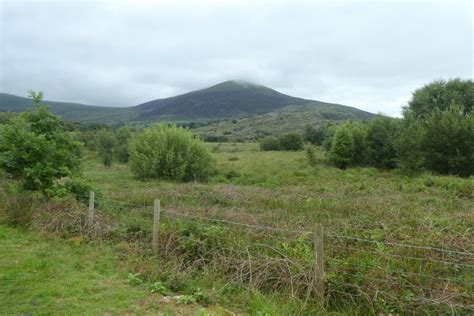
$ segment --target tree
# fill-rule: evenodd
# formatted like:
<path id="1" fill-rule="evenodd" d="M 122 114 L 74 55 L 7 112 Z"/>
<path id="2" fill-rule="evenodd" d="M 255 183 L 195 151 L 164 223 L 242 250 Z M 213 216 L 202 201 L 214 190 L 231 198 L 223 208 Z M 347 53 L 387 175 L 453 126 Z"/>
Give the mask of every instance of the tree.
<path id="1" fill-rule="evenodd" d="M 424 168 L 424 157 L 421 148 L 421 139 L 423 131 L 423 127 L 420 121 L 416 120 L 412 112 L 406 112 L 402 121 L 400 131 L 397 138 L 394 142 L 394 146 L 396 151 L 396 156 L 397 166 L 403 170 L 412 171 L 420 170 Z"/>
<path id="2" fill-rule="evenodd" d="M 43 94 L 39 92 L 29 91 L 36 110 L 24 112 L 12 118 L 5 124 L 0 125 L 0 168 L 16 179 L 20 180 L 25 189 L 42 191 L 45 195 L 51 192 L 57 180 L 64 177 L 71 176 L 78 173 L 80 164 L 79 155 L 79 143 L 74 141 L 71 136 L 61 129 L 60 119 L 49 112 L 47 106 L 40 106 Z"/>
<path id="3" fill-rule="evenodd" d="M 163 124 L 159 124 L 145 129 L 140 133 L 132 137 L 129 142 L 130 162 L 131 169 L 134 174 L 141 179 L 152 178 L 157 178 L 182 181 L 206 180 L 215 172 L 215 162 L 209 150 L 203 142 L 193 136 L 191 132 L 174 126 L 168 126 Z"/>
<path id="4" fill-rule="evenodd" d="M 305 127 L 304 135 L 303 136 L 305 141 L 306 141 L 318 146 L 322 145 L 326 137 L 326 131 L 325 127 L 321 126 L 316 128 L 313 126 L 308 124 Z"/>
<path id="5" fill-rule="evenodd" d="M 128 162 L 129 158 L 128 145 L 129 138 L 131 137 L 132 133 L 131 129 L 129 127 L 125 126 L 116 130 L 116 135 L 117 145 L 115 151 L 115 155 L 118 161 L 122 163 L 124 163 Z"/>
<path id="6" fill-rule="evenodd" d="M 421 139 L 421 148 L 423 152 L 425 166 L 429 169 L 444 174 L 454 174 L 462 176 L 469 176 L 474 174 L 474 117 L 470 115 L 465 116 L 462 106 L 453 105 L 445 111 L 436 111 L 430 118 L 426 120 Z"/>
<path id="7" fill-rule="evenodd" d="M 395 141 L 398 134 L 398 125 L 396 120 L 387 117 L 379 116 L 369 122 L 366 139 L 367 151 L 367 160 L 368 164 L 377 168 L 384 168 L 391 169 L 396 167 L 396 158 Z"/>
<path id="8" fill-rule="evenodd" d="M 471 114 L 474 102 L 474 81 L 470 80 L 463 80 L 458 78 L 451 80 L 439 80 L 428 84 L 414 92 L 412 97 L 404 111 L 405 112 L 409 111 L 413 113 L 415 119 L 428 119 L 434 111 L 446 111 L 453 103 L 462 107 L 463 115 Z"/>
<path id="9" fill-rule="evenodd" d="M 301 135 L 296 133 L 290 133 L 282 135 L 278 138 L 279 141 L 281 150 L 291 151 L 295 151 L 302 150 L 304 147 L 303 139 Z"/>
<path id="10" fill-rule="evenodd" d="M 114 154 L 114 148 L 116 147 L 117 141 L 113 133 L 107 130 L 103 129 L 97 133 L 97 137 L 98 151 L 103 163 L 105 167 L 110 167 L 112 163 Z"/>
<path id="11" fill-rule="evenodd" d="M 353 163 L 355 154 L 355 146 L 354 141 L 349 128 L 345 125 L 342 125 L 337 128 L 334 136 L 329 154 L 329 158 L 331 162 L 335 164 L 339 169 L 345 170 L 349 165 Z"/>

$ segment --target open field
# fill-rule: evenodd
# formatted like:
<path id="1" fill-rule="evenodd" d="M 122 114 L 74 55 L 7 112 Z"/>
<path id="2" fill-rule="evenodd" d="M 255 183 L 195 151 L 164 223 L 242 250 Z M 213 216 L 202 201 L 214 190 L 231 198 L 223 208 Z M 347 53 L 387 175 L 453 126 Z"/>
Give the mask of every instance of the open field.
<path id="1" fill-rule="evenodd" d="M 199 315 L 214 314 L 213 310 L 194 306 L 178 306 L 171 302 L 164 304 L 160 294 L 151 293 L 144 284 L 139 285 L 129 284 L 130 278 L 125 266 L 119 264 L 111 246 L 92 244 L 84 244 L 80 239 L 62 240 L 48 236 L 42 236 L 22 230 L 1 225 L 0 230 L 0 245 L 2 252 L 0 259 L 0 315 L 62 315 L 123 314 L 157 315 L 194 314 Z"/>
<path id="2" fill-rule="evenodd" d="M 46 247 L 45 253 L 58 253 L 47 260 L 68 266 L 57 268 L 65 272 L 39 290 L 46 301 L 45 305 L 56 308 L 55 293 L 48 293 L 66 278 L 89 279 L 111 279 L 121 285 L 113 287 L 116 294 L 110 296 L 112 312 L 123 312 L 126 304 L 133 314 L 163 309 L 157 298 L 144 306 L 135 303 L 140 300 L 149 302 L 150 293 L 145 290 L 157 279 L 164 284 L 164 292 L 184 294 L 192 300 L 184 307 L 172 303 L 170 313 L 192 314 L 208 305 L 224 307 L 208 310 L 204 313 L 226 314 L 230 312 L 262 315 L 313 314 L 331 312 L 346 314 L 406 313 L 427 314 L 437 313 L 464 314 L 473 308 L 474 276 L 473 240 L 474 214 L 473 204 L 474 184 L 472 177 L 467 179 L 427 174 L 409 176 L 397 171 L 381 171 L 370 168 L 355 168 L 344 171 L 323 165 L 310 167 L 303 152 L 261 152 L 254 143 L 209 144 L 217 163 L 219 172 L 206 183 L 182 183 L 156 180 L 142 181 L 134 179 L 127 164 L 113 164 L 109 169 L 102 165 L 95 153 L 85 152 L 83 173 L 96 187 L 98 216 L 94 235 L 90 235 L 84 227 L 88 202 L 52 201 L 46 203 L 32 226 L 59 234 L 67 239 L 85 236 L 83 240 L 95 242 L 78 247 L 54 240 L 51 244 L 30 245 L 18 258 L 36 256 L 36 247 Z M 325 273 L 324 279 L 326 296 L 323 310 L 313 298 L 312 283 L 314 258 L 311 233 L 318 222 L 324 227 Z M 162 212 L 160 253 L 157 257 L 151 252 L 152 206 L 155 198 L 161 199 Z M 125 272 L 138 273 L 143 285 L 137 288 L 124 284 Z M 89 306 L 73 307 L 94 313 L 106 310 L 106 304 L 95 305 L 93 297 Z M 78 260 L 85 256 L 90 270 L 74 272 L 76 251 Z M 23 312 L 36 291 L 27 295 L 15 311 Z M 9 295 L 3 305 L 6 311 L 14 306 L 14 296 Z M 131 294 L 118 305 L 112 303 L 128 290 Z M 7 235 L 4 242 L 13 254 L 15 248 Z M 242 225 L 222 225 L 214 220 L 228 220 Z M 97 275 L 94 265 L 104 265 L 104 275 Z M 31 240 L 31 235 L 19 232 L 21 239 Z M 7 291 L 16 291 L 20 285 L 12 284 Z M 5 259 L 2 264 L 11 269 L 12 263 Z M 15 232 L 5 228 L 4 236 Z M 324 153 L 318 151 L 321 160 Z"/>

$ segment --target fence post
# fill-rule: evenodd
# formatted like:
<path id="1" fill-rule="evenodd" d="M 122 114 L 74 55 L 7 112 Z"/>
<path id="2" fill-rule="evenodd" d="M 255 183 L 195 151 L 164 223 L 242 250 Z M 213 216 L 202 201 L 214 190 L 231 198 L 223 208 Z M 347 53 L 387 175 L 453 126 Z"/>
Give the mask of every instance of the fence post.
<path id="1" fill-rule="evenodd" d="M 154 204 L 154 209 L 153 230 L 153 251 L 156 255 L 158 253 L 159 239 L 160 219 L 160 201 L 159 199 L 155 199 Z"/>
<path id="2" fill-rule="evenodd" d="M 315 262 L 314 288 L 315 289 L 316 297 L 317 301 L 321 303 L 322 307 L 324 303 L 324 263 L 323 240 L 323 228 L 321 224 L 317 224 L 314 230 L 313 239 L 314 244 Z"/>
<path id="3" fill-rule="evenodd" d="M 94 223 L 95 211 L 95 193 L 92 191 L 90 191 L 89 196 L 89 208 L 88 219 L 88 223 L 89 229 L 92 229 Z"/>

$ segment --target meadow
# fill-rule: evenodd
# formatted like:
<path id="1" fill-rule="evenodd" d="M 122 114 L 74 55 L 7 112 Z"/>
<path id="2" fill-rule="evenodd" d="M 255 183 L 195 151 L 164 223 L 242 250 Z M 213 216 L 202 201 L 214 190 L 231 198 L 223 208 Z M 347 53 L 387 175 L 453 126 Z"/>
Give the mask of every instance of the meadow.
<path id="1" fill-rule="evenodd" d="M 262 152 L 255 143 L 208 144 L 217 162 L 217 173 L 206 183 L 151 180 L 142 181 L 134 178 L 127 164 L 115 163 L 105 168 L 95 152 L 85 152 L 83 159 L 83 175 L 92 181 L 97 193 L 97 228 L 92 236 L 83 228 L 87 209 L 87 196 L 79 197 L 79 201 L 50 201 L 42 206 L 49 213 L 36 221 L 43 232 L 54 232 L 67 239 L 84 236 L 84 247 L 105 247 L 105 253 L 112 252 L 119 270 L 137 276 L 140 286 L 130 289 L 132 295 L 140 295 L 140 287 L 148 287 L 158 280 L 162 283 L 161 294 L 174 293 L 184 294 L 192 306 L 217 306 L 217 314 L 240 313 L 260 315 L 338 313 L 345 314 L 411 313 L 416 314 L 466 314 L 473 308 L 474 228 L 474 179 L 423 173 L 408 175 L 398 170 L 383 171 L 372 168 L 353 168 L 343 171 L 320 163 L 315 166 L 309 165 L 305 152 Z M 317 223 L 324 227 L 325 273 L 326 296 L 322 305 L 314 299 L 310 288 L 314 256 L 310 235 Z M 154 199 L 160 199 L 163 218 L 161 224 L 162 246 L 158 257 L 151 252 L 150 243 Z M 243 225 L 221 225 L 216 219 L 239 223 Z M 77 210 L 80 220 L 73 216 L 74 212 L 62 213 L 64 208 Z M 317 150 L 318 160 L 323 161 L 324 152 Z M 14 302 L 7 300 L 2 307 L 9 306 Z M 182 312 L 192 315 L 196 308 Z M 142 307 L 151 313 L 155 307 Z"/>

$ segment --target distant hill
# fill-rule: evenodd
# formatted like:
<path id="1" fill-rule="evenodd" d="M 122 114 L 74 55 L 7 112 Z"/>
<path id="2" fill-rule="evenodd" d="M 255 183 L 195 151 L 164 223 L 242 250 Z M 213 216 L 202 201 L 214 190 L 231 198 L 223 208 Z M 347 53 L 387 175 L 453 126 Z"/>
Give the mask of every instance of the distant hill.
<path id="1" fill-rule="evenodd" d="M 42 104 L 48 105 L 53 113 L 60 116 L 64 120 L 68 121 L 89 122 L 114 123 L 123 122 L 127 122 L 135 118 L 136 114 L 131 108 L 125 108 L 87 105 L 75 103 L 61 102 L 43 100 Z M 16 96 L 10 94 L 0 93 L 0 111 L 22 112 L 28 109 L 32 109 L 34 106 L 32 100 L 28 98 Z"/>
<path id="2" fill-rule="evenodd" d="M 183 121 L 206 121 L 228 119 L 250 118 L 254 116 L 268 115 L 272 117 L 284 110 L 289 111 L 293 108 L 301 113 L 292 117 L 309 115 L 307 112 L 318 113 L 318 117 L 333 121 L 339 121 L 347 118 L 356 119 L 368 119 L 372 114 L 361 110 L 341 105 L 328 103 L 289 96 L 264 86 L 240 81 L 227 81 L 208 88 L 191 92 L 173 97 L 154 100 L 135 106 L 126 108 L 97 106 L 63 102 L 47 101 L 42 102 L 49 105 L 53 113 L 61 116 L 64 120 L 84 122 L 95 122 L 112 124 L 122 122 Z M 33 102 L 29 99 L 8 94 L 0 93 L 0 111 L 20 112 L 33 107 Z M 290 120 L 284 124 L 291 124 Z"/>

